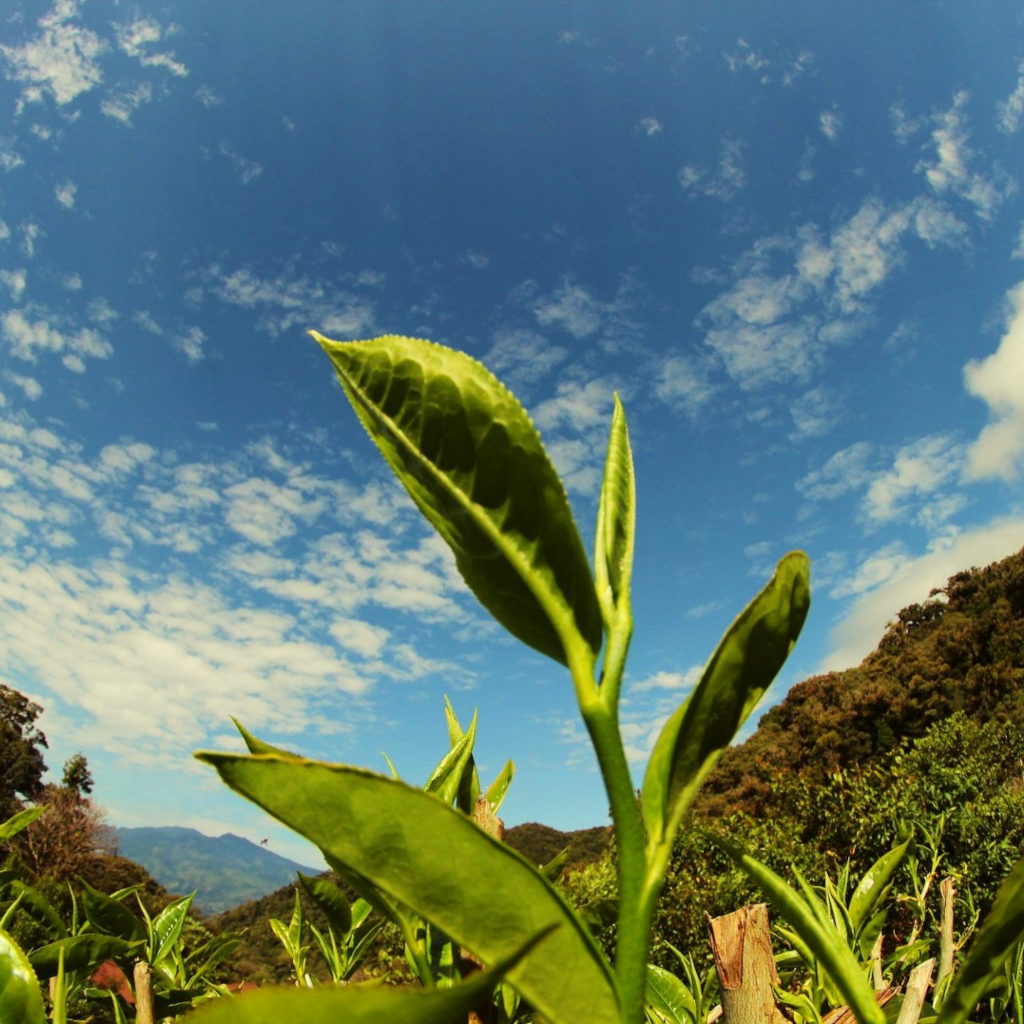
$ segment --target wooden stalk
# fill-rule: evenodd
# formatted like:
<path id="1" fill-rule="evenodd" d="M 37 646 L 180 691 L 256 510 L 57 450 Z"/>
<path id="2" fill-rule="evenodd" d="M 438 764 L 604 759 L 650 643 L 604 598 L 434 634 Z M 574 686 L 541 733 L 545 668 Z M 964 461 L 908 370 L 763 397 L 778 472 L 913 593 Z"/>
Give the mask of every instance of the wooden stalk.
<path id="1" fill-rule="evenodd" d="M 909 977 L 904 998 L 896 1024 L 917 1024 L 920 1017 L 931 979 L 932 972 L 935 966 L 935 958 L 931 958 L 915 967 Z"/>
<path id="2" fill-rule="evenodd" d="M 939 962 L 936 980 L 937 987 L 945 977 L 952 972 L 954 951 L 954 907 L 955 893 L 954 882 L 951 877 L 947 877 L 940 883 L 940 891 L 942 910 L 940 936 L 940 949 Z"/>
<path id="3" fill-rule="evenodd" d="M 143 960 L 138 960 L 134 966 L 134 979 L 136 1010 L 136 1024 L 155 1024 L 155 1012 L 152 979 L 153 970 L 150 964 Z"/>
<path id="4" fill-rule="evenodd" d="M 773 987 L 780 983 L 773 955 L 767 909 L 765 903 L 746 907 L 727 915 L 709 920 L 710 937 L 716 968 L 722 991 L 722 1015 L 724 1024 L 789 1024 L 776 1003 Z"/>

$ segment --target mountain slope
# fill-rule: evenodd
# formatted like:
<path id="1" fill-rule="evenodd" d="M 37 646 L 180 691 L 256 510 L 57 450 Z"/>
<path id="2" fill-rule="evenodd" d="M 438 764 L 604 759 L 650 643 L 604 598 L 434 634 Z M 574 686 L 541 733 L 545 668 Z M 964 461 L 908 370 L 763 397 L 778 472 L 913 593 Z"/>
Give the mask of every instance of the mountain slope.
<path id="1" fill-rule="evenodd" d="M 265 895 L 295 880 L 296 871 L 317 875 L 321 869 L 304 866 L 273 853 L 241 837 L 228 833 L 216 838 L 204 835 L 193 829 L 177 827 L 145 827 L 115 829 L 120 854 L 142 865 L 162 885 L 170 891 L 182 894 L 197 890 L 196 905 L 205 914 L 218 913 Z"/>
<path id="2" fill-rule="evenodd" d="M 802 773 L 809 782 L 821 782 L 840 768 L 847 770 L 890 757 L 902 743 L 923 736 L 930 726 L 961 710 L 974 721 L 1024 721 L 1024 554 L 1024 549 L 983 569 L 973 568 L 956 574 L 926 602 L 901 609 L 874 651 L 857 667 L 813 677 L 793 686 L 783 701 L 764 714 L 755 733 L 745 743 L 728 750 L 702 790 L 698 807 L 717 816 L 737 809 L 763 815 L 773 809 L 774 781 L 788 772 Z"/>

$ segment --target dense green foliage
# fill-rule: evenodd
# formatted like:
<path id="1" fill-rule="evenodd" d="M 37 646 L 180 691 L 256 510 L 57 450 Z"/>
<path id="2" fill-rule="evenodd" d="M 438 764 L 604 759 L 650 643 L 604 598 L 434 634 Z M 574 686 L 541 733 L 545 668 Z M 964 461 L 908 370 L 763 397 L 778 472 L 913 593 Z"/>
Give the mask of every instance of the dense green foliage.
<path id="1" fill-rule="evenodd" d="M 14 814 L 20 807 L 20 798 L 32 799 L 41 792 L 46 766 L 42 750 L 48 746 L 45 735 L 34 725 L 43 709 L 18 691 L 0 684 L 0 796 L 0 820 L 4 820 Z"/>
<path id="2" fill-rule="evenodd" d="M 932 725 L 959 710 L 975 721 L 1024 721 L 1024 549 L 988 567 L 959 572 L 927 602 L 901 609 L 874 651 L 857 667 L 810 678 L 793 687 L 783 701 L 764 715 L 754 736 L 726 753 L 702 791 L 698 806 L 708 814 L 723 815 L 738 809 L 759 815 L 784 809 L 789 796 L 778 780 L 798 772 L 810 784 L 822 784 L 839 769 L 846 771 L 895 756 L 902 742 L 923 736 Z"/>

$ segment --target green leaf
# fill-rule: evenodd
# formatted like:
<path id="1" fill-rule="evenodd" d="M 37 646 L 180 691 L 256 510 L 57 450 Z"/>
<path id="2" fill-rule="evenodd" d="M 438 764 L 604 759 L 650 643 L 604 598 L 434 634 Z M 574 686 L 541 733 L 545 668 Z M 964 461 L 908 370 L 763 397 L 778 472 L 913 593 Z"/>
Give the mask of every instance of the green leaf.
<path id="1" fill-rule="evenodd" d="M 83 879 L 79 879 L 82 886 L 83 901 L 87 919 L 98 932 L 131 941 L 147 939 L 146 929 L 142 922 L 121 903 L 96 889 Z"/>
<path id="2" fill-rule="evenodd" d="M 468 762 L 463 770 L 458 793 L 458 807 L 465 814 L 472 815 L 480 792 L 479 779 L 474 759 L 471 750 Z M 447 695 L 445 695 L 445 712 L 450 744 L 451 748 L 455 748 L 463 737 L 464 733 Z M 473 726 L 475 727 L 476 715 L 474 710 Z"/>
<path id="3" fill-rule="evenodd" d="M 353 921 L 351 908 L 342 890 L 327 878 L 307 876 L 298 871 L 300 883 L 310 897 L 325 915 L 329 924 L 339 939 L 345 936 L 352 930 Z"/>
<path id="4" fill-rule="evenodd" d="M 757 860 L 718 836 L 708 832 L 709 837 L 744 871 L 757 883 L 777 911 L 799 936 L 815 959 L 826 971 L 861 1024 L 885 1024 L 884 1014 L 876 1002 L 858 961 L 834 928 L 820 916 L 826 912 L 820 902 L 813 908 L 779 876 Z"/>
<path id="5" fill-rule="evenodd" d="M 472 755 L 477 723 L 477 715 L 475 711 L 469 728 L 455 743 L 434 770 L 424 787 L 425 791 L 436 796 L 444 803 L 449 806 L 455 803 L 463 788 L 465 775 L 473 773 Z M 460 808 L 466 813 L 466 808 Z"/>
<path id="6" fill-rule="evenodd" d="M 554 925 L 561 926 L 509 971 L 509 979 L 552 1024 L 621 1024 L 617 992 L 611 970 L 589 932 L 555 889 L 516 853 L 478 828 L 472 821 L 421 790 L 362 769 L 264 755 L 249 757 L 227 753 L 200 753 L 199 758 L 214 766 L 227 784 L 321 848 L 329 858 L 351 870 L 434 925 L 490 965 L 513 955 L 531 936 Z"/>
<path id="7" fill-rule="evenodd" d="M 493 813 L 497 813 L 506 795 L 515 774 L 515 763 L 510 759 L 506 763 L 501 771 L 484 795 L 490 804 Z"/>
<path id="8" fill-rule="evenodd" d="M 44 804 L 19 811 L 0 825 L 0 843 L 6 842 L 38 818 L 47 809 Z"/>
<path id="9" fill-rule="evenodd" d="M 151 962 L 154 967 L 159 965 L 172 951 L 179 937 L 193 900 L 197 891 L 173 901 L 165 907 L 153 922 L 153 949 L 151 953 Z"/>
<path id="10" fill-rule="evenodd" d="M 642 793 L 642 810 L 651 845 L 670 845 L 680 820 L 705 779 L 778 673 L 795 643 L 807 615 L 810 599 L 808 558 L 801 552 L 791 552 L 781 559 L 771 580 L 740 614 L 719 643 L 692 694 L 666 722 L 652 752 L 645 775 Z"/>
<path id="11" fill-rule="evenodd" d="M 42 997 L 38 981 L 25 954 L 9 934 L 0 929 L 0 1020 L 5 1024 L 46 1024 Z"/>
<path id="12" fill-rule="evenodd" d="M 855 936 L 859 936 L 871 919 L 888 889 L 895 873 L 912 847 L 914 840 L 912 834 L 905 841 L 886 853 L 873 864 L 859 881 L 848 906 L 851 925 Z"/>
<path id="13" fill-rule="evenodd" d="M 238 720 L 232 717 L 232 721 L 242 737 L 250 753 L 257 754 L 279 754 L 293 756 L 290 752 L 278 747 L 272 745 L 258 738 L 249 732 L 241 724 Z"/>
<path id="14" fill-rule="evenodd" d="M 613 630 L 621 610 L 628 610 L 635 536 L 635 514 L 636 496 L 634 470 L 624 410 L 616 393 L 603 481 L 598 510 L 595 549 L 595 569 L 596 589 L 606 625 L 609 631 Z"/>
<path id="15" fill-rule="evenodd" d="M 356 414 L 418 507 L 452 549 L 460 572 L 479 600 L 502 625 L 523 642 L 566 665 L 569 650 L 584 642 L 596 655 L 602 643 L 602 621 L 589 564 L 562 485 L 530 419 L 514 396 L 485 368 L 467 355 L 426 341 L 390 335 L 370 341 L 339 343 L 310 332 L 329 356 Z"/>
<path id="16" fill-rule="evenodd" d="M 116 937 L 86 933 L 62 939 L 39 948 L 29 954 L 29 960 L 38 978 L 47 979 L 57 975 L 61 950 L 63 950 L 65 971 L 72 972 L 98 965 L 110 959 L 125 956 L 140 945 Z"/>
<path id="17" fill-rule="evenodd" d="M 535 940 L 485 971 L 475 973 L 466 981 L 448 988 L 422 989 L 411 987 L 394 988 L 383 986 L 348 986 L 307 989 L 292 987 L 267 987 L 232 998 L 220 998 L 205 1004 L 185 1018 L 185 1024 L 280 1024 L 281 1020 L 293 1024 L 423 1024 L 464 1024 L 470 1012 L 485 1002 L 503 975 L 510 972 L 522 958 L 532 950 Z"/>
<path id="18" fill-rule="evenodd" d="M 696 1020 L 696 1002 L 693 995 L 682 981 L 670 972 L 653 964 L 647 964 L 647 981 L 645 998 L 648 1005 L 654 1008 L 665 1020 L 667 1024 L 704 1024 Z"/>
<path id="19" fill-rule="evenodd" d="M 58 912 L 39 890 L 19 880 L 13 880 L 9 886 L 12 895 L 20 898 L 19 909 L 45 928 L 48 934 L 55 939 L 64 938 L 67 934 L 67 929 Z"/>
<path id="20" fill-rule="evenodd" d="M 943 1001 L 939 1016 L 939 1024 L 963 1024 L 968 1018 L 1018 941 L 1024 934 L 1024 858 L 1020 858 L 1004 880 L 989 911 L 974 938 L 948 993 Z"/>

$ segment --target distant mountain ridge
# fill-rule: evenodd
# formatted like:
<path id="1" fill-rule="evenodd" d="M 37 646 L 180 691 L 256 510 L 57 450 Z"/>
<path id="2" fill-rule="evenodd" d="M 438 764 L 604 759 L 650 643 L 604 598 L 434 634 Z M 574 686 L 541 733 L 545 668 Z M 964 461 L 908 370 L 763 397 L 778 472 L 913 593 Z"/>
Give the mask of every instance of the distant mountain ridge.
<path id="1" fill-rule="evenodd" d="M 212 838 L 190 828 L 168 826 L 115 829 L 120 854 L 141 865 L 168 891 L 182 895 L 198 889 L 194 905 L 205 914 L 216 914 L 252 900 L 258 899 L 294 881 L 297 871 L 314 875 L 324 869 L 302 865 L 231 833 Z"/>

